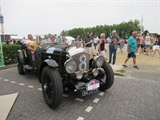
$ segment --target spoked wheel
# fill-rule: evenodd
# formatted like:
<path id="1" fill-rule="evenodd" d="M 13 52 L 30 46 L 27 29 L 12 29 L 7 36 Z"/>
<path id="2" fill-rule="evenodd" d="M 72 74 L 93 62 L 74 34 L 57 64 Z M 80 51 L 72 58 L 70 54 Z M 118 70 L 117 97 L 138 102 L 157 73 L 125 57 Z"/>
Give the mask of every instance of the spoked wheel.
<path id="1" fill-rule="evenodd" d="M 114 73 L 110 65 L 109 64 L 104 62 L 103 66 L 101 66 L 103 67 L 99 69 L 100 75 L 99 74 L 101 81 L 100 88 L 99 89 L 100 91 L 104 91 L 108 89 L 113 85 L 114 81 Z"/>
<path id="2" fill-rule="evenodd" d="M 48 66 L 43 69 L 41 78 L 42 88 L 44 98 L 48 106 L 52 108 L 57 108 L 61 103 L 63 94 L 63 90 L 62 81 L 58 71 L 55 69 Z"/>
<path id="3" fill-rule="evenodd" d="M 44 86 L 44 91 L 47 97 L 47 99 L 48 97 L 50 101 L 53 100 L 53 96 L 52 85 L 51 81 L 49 77 L 49 76 L 46 75 L 44 79 L 45 79 L 44 84 L 43 88 Z"/>

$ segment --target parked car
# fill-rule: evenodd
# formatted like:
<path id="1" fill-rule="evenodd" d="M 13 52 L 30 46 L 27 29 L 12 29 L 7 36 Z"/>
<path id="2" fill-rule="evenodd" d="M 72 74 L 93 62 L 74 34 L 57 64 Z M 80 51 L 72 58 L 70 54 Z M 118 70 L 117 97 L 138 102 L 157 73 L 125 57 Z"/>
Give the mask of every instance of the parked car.
<path id="1" fill-rule="evenodd" d="M 18 50 L 18 64 L 17 66 L 19 74 L 24 75 L 28 70 L 31 71 L 31 70 L 37 72 L 39 77 L 39 81 L 41 84 L 43 94 L 46 104 L 53 109 L 58 107 L 61 103 L 62 101 L 62 97 L 65 90 L 69 90 L 79 92 L 81 92 L 82 96 L 85 96 L 94 93 L 98 91 L 104 91 L 108 89 L 113 85 L 114 79 L 114 74 L 112 69 L 110 65 L 104 60 L 103 56 L 95 56 L 91 59 L 90 60 L 89 55 L 84 48 L 79 47 L 79 48 L 69 46 L 65 44 L 50 43 L 46 43 L 46 44 L 39 46 L 37 46 L 35 53 L 33 53 L 25 48 Z M 34 55 L 34 60 L 33 58 Z"/>

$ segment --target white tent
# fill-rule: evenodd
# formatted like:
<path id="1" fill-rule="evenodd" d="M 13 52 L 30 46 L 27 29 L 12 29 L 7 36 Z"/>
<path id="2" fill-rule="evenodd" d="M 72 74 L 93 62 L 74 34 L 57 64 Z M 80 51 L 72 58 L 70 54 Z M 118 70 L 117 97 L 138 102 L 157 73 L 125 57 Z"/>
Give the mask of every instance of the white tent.
<path id="1" fill-rule="evenodd" d="M 66 39 L 66 43 L 69 45 L 71 45 L 75 40 L 76 39 L 70 36 L 66 36 L 65 39 Z"/>

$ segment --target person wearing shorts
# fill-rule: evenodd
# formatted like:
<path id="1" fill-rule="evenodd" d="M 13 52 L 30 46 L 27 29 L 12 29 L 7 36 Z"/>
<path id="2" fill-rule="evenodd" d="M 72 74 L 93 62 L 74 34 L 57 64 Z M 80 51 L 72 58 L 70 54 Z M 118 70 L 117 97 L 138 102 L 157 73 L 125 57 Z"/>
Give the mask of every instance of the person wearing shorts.
<path id="1" fill-rule="evenodd" d="M 143 53 L 144 51 L 144 45 L 145 35 L 142 35 L 140 38 L 140 44 L 141 50 L 140 48 L 140 53 Z"/>
<path id="2" fill-rule="evenodd" d="M 157 39 L 155 45 L 155 50 L 152 56 L 153 57 L 155 55 L 156 51 L 159 53 L 159 58 L 160 56 L 160 35 L 157 35 Z"/>
<path id="3" fill-rule="evenodd" d="M 91 33 L 88 32 L 86 37 L 85 38 L 84 45 L 86 50 L 89 55 L 90 53 L 90 60 L 93 56 L 93 51 L 92 47 L 93 39 L 91 35 L 93 33 L 89 32 Z"/>
<path id="4" fill-rule="evenodd" d="M 128 53 L 127 57 L 130 58 L 136 58 L 136 56 L 135 52 L 131 52 L 129 53 Z"/>
<path id="5" fill-rule="evenodd" d="M 154 37 L 152 33 L 150 36 L 151 37 L 150 50 L 150 55 L 153 51 L 154 41 Z"/>
<path id="6" fill-rule="evenodd" d="M 133 64 L 134 64 L 133 68 L 139 69 L 139 68 L 136 64 L 136 56 L 135 51 L 136 53 L 137 44 L 136 40 L 137 32 L 135 31 L 131 34 L 133 35 L 129 38 L 128 43 L 128 48 L 127 46 L 128 51 L 128 54 L 126 59 L 123 65 L 121 66 L 126 67 L 128 67 L 126 64 L 130 58 L 133 58 Z"/>
<path id="7" fill-rule="evenodd" d="M 144 49 L 145 45 L 144 47 L 144 44 L 141 44 L 141 48 Z"/>
<path id="8" fill-rule="evenodd" d="M 140 44 L 140 34 L 138 34 L 136 40 L 137 44 L 136 53 L 137 56 L 139 53 L 139 49 L 141 45 Z"/>
<path id="9" fill-rule="evenodd" d="M 101 33 L 99 43 L 98 45 L 98 49 L 99 55 L 103 56 L 106 61 L 107 59 L 105 52 L 106 51 L 105 46 L 105 39 L 106 41 L 105 37 L 105 33 Z"/>
<path id="10" fill-rule="evenodd" d="M 148 32 L 145 38 L 145 49 L 146 55 L 149 55 L 150 46 L 151 42 L 151 36 L 150 38 L 149 34 Z"/>
<path id="11" fill-rule="evenodd" d="M 123 53 L 123 50 L 122 50 L 125 44 L 125 42 L 123 38 L 121 36 L 119 42 L 120 42 L 119 49 L 120 47 L 120 52 Z"/>

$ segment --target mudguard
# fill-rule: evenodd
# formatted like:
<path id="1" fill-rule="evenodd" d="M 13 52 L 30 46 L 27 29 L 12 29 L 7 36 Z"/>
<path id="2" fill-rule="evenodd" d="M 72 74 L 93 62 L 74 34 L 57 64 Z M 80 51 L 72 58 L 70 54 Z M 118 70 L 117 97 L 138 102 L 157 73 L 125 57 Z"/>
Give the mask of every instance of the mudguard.
<path id="1" fill-rule="evenodd" d="M 39 81 L 41 84 L 41 74 L 44 68 L 44 67 L 48 66 L 56 68 L 54 67 L 58 67 L 58 65 L 56 61 L 52 59 L 47 59 L 41 64 L 39 72 Z"/>
<path id="2" fill-rule="evenodd" d="M 18 58 L 21 63 L 24 63 L 24 55 L 22 50 L 18 50 Z"/>
<path id="3" fill-rule="evenodd" d="M 47 59 L 43 62 L 47 63 L 48 66 L 53 67 L 58 67 L 58 65 L 56 61 L 52 59 Z"/>

